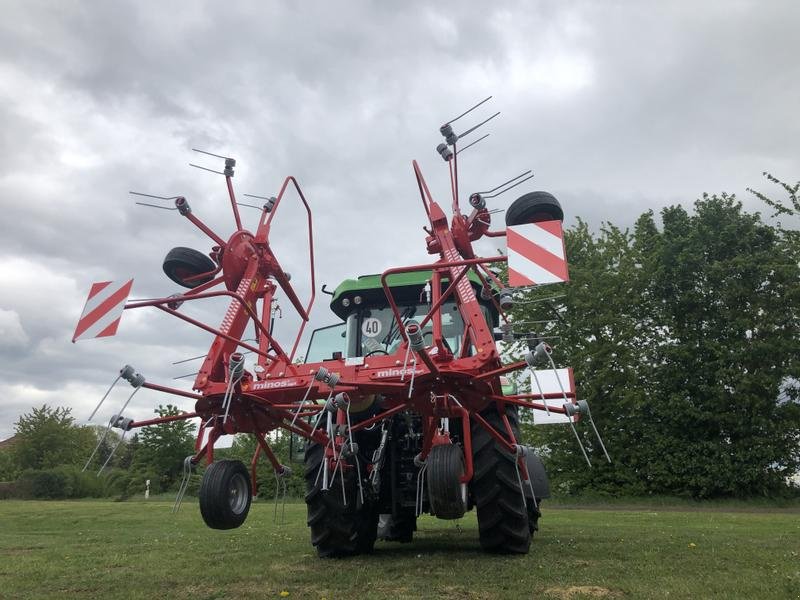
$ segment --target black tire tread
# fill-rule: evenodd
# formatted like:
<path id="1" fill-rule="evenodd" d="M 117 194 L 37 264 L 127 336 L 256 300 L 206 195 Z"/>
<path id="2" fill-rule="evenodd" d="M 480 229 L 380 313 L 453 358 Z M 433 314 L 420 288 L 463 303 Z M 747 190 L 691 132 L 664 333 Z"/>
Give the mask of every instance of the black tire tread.
<path id="1" fill-rule="evenodd" d="M 432 512 L 437 518 L 450 520 L 462 518 L 466 509 L 461 494 L 461 485 L 458 481 L 465 471 L 463 452 L 460 446 L 452 444 L 437 445 L 432 448 L 427 459 L 427 483 Z"/>
<path id="2" fill-rule="evenodd" d="M 162 267 L 167 277 L 177 284 L 190 289 L 212 280 L 214 276 L 209 276 L 189 282 L 182 279 L 175 273 L 176 269 L 181 268 L 191 272 L 191 275 L 198 275 L 212 271 L 217 268 L 214 262 L 206 255 L 194 249 L 185 247 L 174 247 L 167 254 L 164 259 Z"/>
<path id="3" fill-rule="evenodd" d="M 317 482 L 317 475 L 324 456 L 324 448 L 318 444 L 311 443 L 307 447 L 305 457 L 305 475 L 306 485 L 307 523 L 311 530 L 311 541 L 320 558 L 337 558 L 372 552 L 377 535 L 378 513 L 369 502 L 363 506 L 358 506 L 358 492 L 355 469 L 344 469 L 345 489 L 348 500 L 346 506 L 343 501 L 338 473 L 335 485 L 328 491 L 321 490 L 321 478 Z"/>
<path id="4" fill-rule="evenodd" d="M 523 195 L 513 202 L 506 212 L 505 218 L 507 226 L 519 225 L 544 220 L 554 220 L 563 221 L 563 211 L 558 201 L 552 194 L 542 191 L 535 191 Z"/>
<path id="5" fill-rule="evenodd" d="M 480 545 L 486 552 L 524 554 L 529 552 L 531 538 L 528 514 L 517 479 L 514 456 L 503 449 L 485 429 L 473 422 L 472 433 L 474 470 L 471 488 L 476 507 L 479 530 Z M 501 418 L 493 405 L 480 415 L 499 432 L 505 431 Z M 509 406 L 507 413 L 515 438 L 519 438 L 518 418 L 515 410 Z"/>
<path id="6" fill-rule="evenodd" d="M 247 517 L 252 499 L 252 492 L 249 472 L 242 462 L 235 460 L 218 460 L 208 466 L 204 474 L 199 491 L 199 504 L 202 517 L 207 526 L 213 529 L 225 530 L 239 527 Z M 236 514 L 231 510 L 227 494 L 231 477 L 242 474 L 247 482 L 247 504 L 245 510 L 240 514 Z"/>

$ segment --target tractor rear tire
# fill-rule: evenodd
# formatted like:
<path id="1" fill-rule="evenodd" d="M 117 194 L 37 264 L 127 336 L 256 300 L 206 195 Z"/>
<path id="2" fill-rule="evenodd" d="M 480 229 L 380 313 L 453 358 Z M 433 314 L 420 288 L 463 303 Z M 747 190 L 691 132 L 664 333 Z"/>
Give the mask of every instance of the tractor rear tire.
<path id="1" fill-rule="evenodd" d="M 199 275 L 215 271 L 217 266 L 208 256 L 192 248 L 176 247 L 168 252 L 163 262 L 163 269 L 166 275 L 174 282 L 183 287 L 194 288 L 213 279 L 213 275 L 189 281 L 186 279 Z"/>
<path id="2" fill-rule="evenodd" d="M 250 475 L 244 464 L 236 460 L 220 460 L 209 465 L 204 474 L 199 492 L 199 500 L 201 515 L 207 526 L 214 529 L 225 530 L 239 527 L 246 518 L 251 504 L 252 494 Z"/>
<path id="3" fill-rule="evenodd" d="M 473 421 L 472 438 L 474 473 L 471 485 L 472 494 L 477 511 L 480 545 L 487 552 L 511 554 L 525 554 L 529 551 L 531 536 L 529 517 L 517 477 L 515 456 L 503 449 L 483 427 Z M 501 434 L 506 432 L 502 420 L 495 407 L 491 406 L 480 415 Z M 518 415 L 514 407 L 507 407 L 506 412 L 515 438 L 519 439 Z"/>
<path id="4" fill-rule="evenodd" d="M 505 218 L 507 226 L 511 226 L 543 221 L 554 220 L 563 221 L 563 211 L 558 201 L 552 194 L 542 191 L 536 191 L 525 194 L 513 202 L 511 206 L 507 209 Z"/>
<path id="5" fill-rule="evenodd" d="M 311 442 L 307 447 L 305 457 L 306 500 L 308 517 L 307 523 L 311 530 L 311 540 L 320 558 L 352 556 L 372 552 L 377 537 L 378 511 L 369 498 L 365 498 L 365 504 L 361 504 L 355 467 L 338 472 L 335 480 L 327 491 L 322 489 L 322 476 L 317 477 L 324 458 L 324 447 Z M 346 504 L 342 496 L 341 481 L 342 473 L 344 473 Z"/>

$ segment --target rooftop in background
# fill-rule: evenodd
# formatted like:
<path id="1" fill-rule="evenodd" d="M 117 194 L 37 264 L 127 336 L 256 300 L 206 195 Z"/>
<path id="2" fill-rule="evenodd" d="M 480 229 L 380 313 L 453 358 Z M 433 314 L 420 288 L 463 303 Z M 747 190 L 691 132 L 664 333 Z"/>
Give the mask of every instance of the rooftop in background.
<path id="1" fill-rule="evenodd" d="M 4 450 L 8 449 L 14 445 L 18 441 L 16 435 L 4 440 L 0 440 L 0 450 Z"/>

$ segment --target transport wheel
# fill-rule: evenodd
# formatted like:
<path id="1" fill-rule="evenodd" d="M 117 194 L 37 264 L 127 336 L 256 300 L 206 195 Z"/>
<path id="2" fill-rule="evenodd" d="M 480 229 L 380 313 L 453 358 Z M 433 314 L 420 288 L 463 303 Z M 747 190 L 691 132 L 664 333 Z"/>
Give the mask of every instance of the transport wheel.
<path id="1" fill-rule="evenodd" d="M 366 495 L 367 490 L 365 485 L 365 504 L 361 504 L 355 467 L 338 472 L 328 491 L 322 490 L 322 475 L 317 477 L 324 455 L 324 448 L 318 444 L 308 444 L 305 456 L 305 476 L 307 492 L 305 496 L 308 517 L 307 522 L 311 530 L 311 541 L 321 558 L 350 556 L 362 553 L 372 553 L 377 535 L 378 511 Z M 344 472 L 344 488 L 347 501 L 343 500 L 341 477 Z"/>
<path id="2" fill-rule="evenodd" d="M 213 279 L 212 275 L 189 281 L 187 279 L 197 275 L 214 271 L 218 266 L 206 255 L 192 248 L 176 247 L 168 252 L 163 262 L 163 269 L 166 275 L 174 282 L 183 287 L 194 288 Z"/>
<path id="3" fill-rule="evenodd" d="M 484 428 L 473 421 L 472 435 L 474 474 L 471 484 L 471 490 L 476 507 L 481 547 L 487 552 L 524 554 L 529 551 L 531 535 L 528 513 L 517 478 L 514 455 L 505 451 Z M 498 431 L 503 433 L 505 428 L 495 406 L 491 406 L 480 415 Z M 515 437 L 519 436 L 518 418 L 517 411 L 512 407 L 507 407 L 506 411 Z"/>
<path id="4" fill-rule="evenodd" d="M 463 453 L 461 447 L 455 444 L 435 445 L 428 454 L 426 474 L 429 498 L 431 507 L 431 514 L 441 519 L 457 519 L 462 518 L 466 510 L 466 504 L 461 484 L 459 480 L 465 471 Z"/>
<path id="5" fill-rule="evenodd" d="M 505 220 L 507 226 L 519 225 L 529 223 L 551 220 L 563 221 L 563 211 L 558 201 L 554 196 L 547 192 L 541 191 L 535 191 L 524 195 L 515 200 L 506 212 Z"/>
<path id="6" fill-rule="evenodd" d="M 250 475 L 244 464 L 236 460 L 220 460 L 209 465 L 204 474 L 199 492 L 199 501 L 201 514 L 204 521 L 210 528 L 223 530 L 237 528 L 243 523 L 249 511 L 252 498 Z"/>

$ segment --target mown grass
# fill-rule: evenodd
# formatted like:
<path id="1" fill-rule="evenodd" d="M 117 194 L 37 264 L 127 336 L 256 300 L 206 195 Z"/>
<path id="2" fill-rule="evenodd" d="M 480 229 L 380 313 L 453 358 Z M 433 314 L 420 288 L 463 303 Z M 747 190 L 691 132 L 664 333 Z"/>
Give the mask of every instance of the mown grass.
<path id="1" fill-rule="evenodd" d="M 551 507 L 546 511 L 529 556 L 488 556 L 479 551 L 474 513 L 455 523 L 423 518 L 414 544 L 377 543 L 374 555 L 342 560 L 318 560 L 309 543 L 304 504 L 287 504 L 285 524 L 273 524 L 273 505 L 256 503 L 244 527 L 224 533 L 207 529 L 200 520 L 196 504 L 186 503 L 177 515 L 170 513 L 171 503 L 153 500 L 118 503 L 99 501 L 36 502 L 0 501 L 0 598 L 279 598 L 286 591 L 289 598 L 555 598 L 800 598 L 800 512 L 795 508 L 752 512 L 677 508 L 577 509 Z"/>

